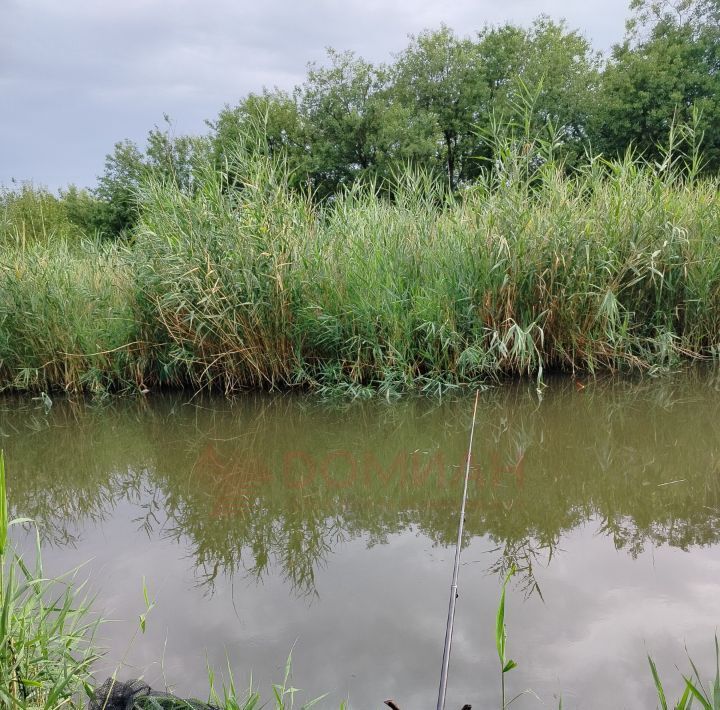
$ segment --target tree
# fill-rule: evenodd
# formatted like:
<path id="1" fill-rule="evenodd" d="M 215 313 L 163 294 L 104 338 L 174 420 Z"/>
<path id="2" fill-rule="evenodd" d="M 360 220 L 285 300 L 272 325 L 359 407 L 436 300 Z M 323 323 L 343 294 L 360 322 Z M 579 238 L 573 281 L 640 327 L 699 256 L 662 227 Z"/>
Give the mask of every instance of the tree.
<path id="1" fill-rule="evenodd" d="M 172 123 L 166 114 L 167 129 L 163 130 L 156 126 L 148 134 L 141 176 L 152 175 L 172 184 L 185 191 L 192 191 L 193 185 L 195 155 L 203 149 L 203 140 L 193 136 L 176 136 L 171 133 Z"/>
<path id="2" fill-rule="evenodd" d="M 588 128 L 599 85 L 600 55 L 593 51 L 588 41 L 576 31 L 570 31 L 564 23 L 556 23 L 545 17 L 539 17 L 527 31 L 509 24 L 496 29 L 487 29 L 479 34 L 479 54 L 489 95 L 485 121 L 491 116 L 505 123 L 511 120 L 525 119 L 528 111 L 533 131 L 541 131 L 550 123 L 566 155 L 573 158 L 582 151 L 588 138 Z"/>
<path id="3" fill-rule="evenodd" d="M 487 105 L 489 94 L 476 46 L 470 39 L 459 39 L 451 29 L 443 25 L 439 30 L 424 32 L 411 38 L 410 44 L 398 57 L 394 67 L 394 89 L 403 107 L 422 118 L 424 127 L 435 126 L 434 160 L 440 165 L 452 191 L 465 174 L 468 161 L 472 159 L 475 142 L 474 127 L 480 118 L 482 107 Z"/>
<path id="4" fill-rule="evenodd" d="M 94 194 L 100 201 L 102 205 L 98 218 L 98 230 L 109 236 L 119 236 L 127 232 L 136 223 L 139 205 L 138 200 L 138 189 L 146 168 L 143 154 L 135 143 L 125 139 L 115 144 L 113 152 L 106 156 L 104 173 L 99 177 Z"/>
<path id="5" fill-rule="evenodd" d="M 59 191 L 60 200 L 64 207 L 69 222 L 79 228 L 84 235 L 93 235 L 100 231 L 104 212 L 104 205 L 86 189 L 80 189 L 71 184 L 65 189 Z"/>
<path id="6" fill-rule="evenodd" d="M 128 234 L 137 222 L 139 216 L 141 187 L 151 177 L 172 184 L 184 191 L 192 191 L 194 182 L 194 170 L 197 154 L 205 151 L 205 138 L 173 135 L 171 118 L 165 115 L 166 128 L 162 130 L 156 125 L 148 134 L 144 152 L 133 141 L 125 140 L 115 144 L 113 152 L 106 157 L 104 170 L 93 193 L 99 203 L 94 220 L 96 229 L 106 236 L 116 237 Z"/>
<path id="7" fill-rule="evenodd" d="M 394 72 L 386 66 L 375 66 L 349 52 L 338 52 L 328 49 L 329 66 L 310 65 L 307 80 L 298 92 L 301 99 L 301 109 L 307 130 L 309 150 L 307 173 L 320 197 L 329 194 L 361 177 L 377 180 L 378 184 L 386 187 L 396 168 L 402 165 L 427 166 L 429 156 L 435 155 L 437 128 L 434 117 L 403 101 L 394 82 Z"/>
<path id="8" fill-rule="evenodd" d="M 306 128 L 306 134 L 309 148 L 306 166 L 306 171 L 315 189 L 321 197 L 336 191 L 340 186 L 349 184 L 361 175 L 368 176 L 376 174 L 381 150 L 379 142 L 390 105 L 386 101 L 387 74 L 382 67 L 377 67 L 350 52 L 339 52 L 328 48 L 329 66 L 309 65 L 307 80 L 298 91 L 301 112 Z"/>
<path id="9" fill-rule="evenodd" d="M 291 169 L 302 172 L 307 151 L 305 129 L 298 108 L 296 98 L 280 90 L 264 91 L 260 94 L 251 93 L 234 107 L 226 106 L 214 122 L 207 122 L 211 130 L 211 152 L 213 161 L 217 169 L 224 171 L 232 170 L 233 154 L 238 150 L 262 153 L 286 158 Z M 300 180 L 300 175 L 295 175 L 295 181 Z"/>
<path id="10" fill-rule="evenodd" d="M 714 170 L 720 167 L 720 28 L 716 2 L 683 0 L 676 3 L 638 1 L 632 3 L 635 14 L 628 26 L 628 35 L 623 43 L 614 47 L 612 57 L 603 75 L 601 99 L 596 117 L 599 148 L 611 155 L 623 154 L 631 144 L 650 158 L 657 158 L 673 123 L 693 123 L 698 116 L 695 135 L 702 138 L 702 147 L 707 167 Z"/>
<path id="11" fill-rule="evenodd" d="M 528 30 L 509 24 L 496 28 L 487 28 L 479 33 L 476 40 L 460 39 L 447 27 L 412 38 L 410 45 L 399 57 L 395 68 L 397 93 L 415 115 L 429 114 L 437 127 L 436 158 L 444 163 L 443 168 L 451 188 L 474 179 L 482 168 L 482 158 L 490 158 L 488 145 L 481 136 L 496 120 L 503 123 L 530 115 L 534 130 L 540 130 L 550 123 L 555 127 L 566 154 L 578 154 L 586 141 L 589 116 L 598 87 L 600 59 L 583 36 L 542 16 Z"/>
<path id="12" fill-rule="evenodd" d="M 689 28 L 694 32 L 713 26 L 717 27 L 720 22 L 720 0 L 631 0 L 630 4 L 631 16 L 626 25 L 628 39 L 639 42 L 655 33 L 660 27 L 684 27 Z"/>

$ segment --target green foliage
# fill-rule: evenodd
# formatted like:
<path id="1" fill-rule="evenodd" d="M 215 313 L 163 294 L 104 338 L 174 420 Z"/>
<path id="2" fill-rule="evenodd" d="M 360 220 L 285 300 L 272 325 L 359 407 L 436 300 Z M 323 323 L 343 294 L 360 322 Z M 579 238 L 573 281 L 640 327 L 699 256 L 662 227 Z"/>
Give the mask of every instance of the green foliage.
<path id="1" fill-rule="evenodd" d="M 9 524 L 9 519 L 7 498 L 6 475 L 5 471 L 4 452 L 0 449 L 0 558 L 4 556 L 7 544 Z"/>
<path id="2" fill-rule="evenodd" d="M 600 76 L 600 56 L 593 52 L 587 40 L 576 31 L 571 31 L 562 23 L 556 23 L 546 17 L 540 17 L 527 31 L 511 25 L 483 31 L 479 38 L 480 65 L 485 69 L 488 91 L 488 103 L 482 119 L 475 121 L 480 129 L 487 129 L 493 121 L 503 124 L 528 118 L 533 132 L 538 133 L 549 125 L 559 138 L 566 159 L 574 163 L 579 160 L 589 140 L 590 120 L 596 110 L 596 94 Z M 532 96 L 531 110 L 528 116 L 526 96 Z M 480 148 L 481 154 L 491 158 L 495 156 Z M 479 171 L 474 164 L 474 175 Z"/>
<path id="3" fill-rule="evenodd" d="M 439 382 L 450 385 L 507 372 L 539 372 L 544 368 L 648 367 L 677 352 L 700 353 L 714 341 L 714 320 L 695 330 L 714 310 L 697 307 L 690 295 L 698 271 L 710 275 L 705 228 L 718 219 L 715 183 L 698 182 L 684 187 L 695 195 L 689 200 L 672 172 L 660 173 L 632 162 L 605 167 L 599 163 L 569 179 L 540 144 L 521 142 L 513 133 L 498 137 L 492 147 L 502 159 L 483 186 L 441 209 L 444 189 L 432 180 L 408 174 L 397 182 L 392 203 L 358 186 L 339 196 L 318 214 L 308 199 L 287 190 L 281 166 L 261 161 L 245 162 L 246 184 L 236 194 L 223 193 L 221 180 L 193 197 L 157 188 L 150 194 L 140 236 L 147 312 L 142 320 L 164 326 L 147 339 L 173 343 L 162 358 L 177 381 L 233 389 L 239 386 L 372 386 L 393 392 Z M 701 301 L 715 293 L 716 275 Z"/>
<path id="4" fill-rule="evenodd" d="M 662 22 L 655 27 L 648 39 L 635 46 L 627 42 L 614 49 L 613 56 L 604 73 L 598 109 L 594 117 L 597 147 L 612 155 L 621 155 L 631 146 L 653 159 L 659 159 L 658 146 L 664 142 L 673 124 L 695 124 L 695 135 L 702 150 L 708 170 L 716 171 L 720 165 L 720 76 L 716 69 L 720 60 L 720 25 L 706 26 L 696 29 L 690 25 Z"/>
<path id="5" fill-rule="evenodd" d="M 508 658 L 506 654 L 506 648 L 507 634 L 505 622 L 505 603 L 507 586 L 510 580 L 515 573 L 514 565 L 503 580 L 501 596 L 496 616 L 496 646 L 501 668 L 501 710 L 505 710 L 509 703 L 506 703 L 505 680 L 505 674 L 517 667 L 517 663 L 513 660 Z"/>
<path id="6" fill-rule="evenodd" d="M 289 178 L 294 187 L 298 186 L 306 170 L 306 139 L 304 126 L 295 98 L 277 89 L 273 92 L 265 91 L 261 94 L 250 94 L 235 107 L 226 106 L 215 121 L 209 123 L 211 160 L 218 173 L 228 175 L 229 184 L 234 184 L 235 176 L 229 173 L 234 155 L 239 151 L 259 153 L 286 160 L 291 167 Z"/>
<path id="7" fill-rule="evenodd" d="M 93 223 L 97 231 L 108 238 L 128 237 L 139 218 L 141 189 L 147 180 L 154 179 L 167 183 L 183 191 L 193 190 L 195 161 L 201 156 L 205 158 L 209 150 L 208 141 L 202 138 L 173 135 L 171 119 L 165 114 L 166 129 L 162 130 L 157 126 L 149 131 L 144 152 L 132 141 L 127 140 L 116 143 L 113 152 L 106 156 L 104 172 L 99 178 L 93 194 L 99 204 L 93 218 Z"/>
<path id="8" fill-rule="evenodd" d="M 388 396 L 410 389 L 437 391 L 508 374 L 541 374 L 547 370 L 659 368 L 685 357 L 712 356 L 720 329 L 720 276 L 717 240 L 720 211 L 717 181 L 695 177 L 682 153 L 667 147 L 661 164 L 595 161 L 568 174 L 556 141 L 533 137 L 530 118 L 484 137 L 496 160 L 461 197 L 449 196 L 442 180 L 412 169 L 396 175 L 389 200 L 373 187 L 355 183 L 319 208 L 307 194 L 293 189 L 286 161 L 252 150 L 252 140 L 230 157 L 225 175 L 210 163 L 195 167 L 192 190 L 161 176 L 151 177 L 141 192 L 142 212 L 134 244 L 114 247 L 91 242 L 6 250 L 0 257 L 0 382 L 7 387 L 45 391 L 169 386 L 214 387 L 229 391 L 242 387 L 271 388 L 299 386 L 352 393 L 376 390 Z"/>
<path id="9" fill-rule="evenodd" d="M 693 706 L 693 701 L 697 701 L 703 710 L 720 710 L 720 648 L 716 634 L 715 639 L 715 648 L 716 670 L 714 679 L 709 688 L 705 687 L 695 664 L 691 658 L 688 659 L 692 669 L 692 674 L 682 676 L 685 684 L 682 696 L 673 706 L 673 710 L 688 710 Z M 661 710 L 668 710 L 667 698 L 655 664 L 649 654 L 648 659 Z"/>
<path id="10" fill-rule="evenodd" d="M 58 197 L 36 195 L 31 216 L 18 209 L 6 215 L 3 231 L 21 239 L 34 239 L 38 232 L 67 235 L 74 230 L 87 236 L 130 237 L 141 216 L 141 196 L 148 181 L 163 181 L 191 194 L 209 163 L 226 182 L 223 189 L 235 189 L 240 178 L 232 173 L 237 151 L 258 153 L 287 164 L 287 186 L 326 202 L 359 181 L 393 196 L 395 177 L 409 168 L 441 180 L 451 194 L 482 181 L 486 166 L 498 157 L 485 136 L 499 126 L 526 121 L 534 134 L 547 132 L 554 142 L 554 153 L 568 171 L 587 166 L 589 157 L 600 155 L 620 159 L 627 154 L 642 154 L 648 161 L 662 160 L 661 148 L 673 126 L 693 125 L 693 143 L 685 148 L 702 150 L 703 170 L 715 173 L 720 166 L 720 7 L 718 0 L 631 0 L 626 40 L 613 48 L 611 57 L 603 58 L 580 32 L 542 15 L 526 28 L 510 24 L 485 28 L 471 36 L 459 36 L 446 25 L 411 36 L 408 45 L 388 64 L 376 65 L 348 51 L 327 50 L 327 62 L 309 64 L 305 81 L 289 93 L 277 89 L 248 94 L 235 105 L 227 105 L 209 125 L 206 137 L 176 136 L 169 118 L 149 132 L 144 146 L 121 140 L 106 158 L 104 170 L 91 194 L 70 188 Z M 59 209 L 63 216 L 58 220 L 50 214 Z"/>
<path id="11" fill-rule="evenodd" d="M 693 125 L 692 137 L 685 149 L 702 152 L 702 170 L 716 174 L 720 164 L 720 0 L 631 0 L 626 39 L 606 58 L 595 52 L 583 34 L 543 15 L 526 28 L 510 24 L 485 28 L 471 36 L 460 36 L 447 26 L 418 33 L 387 65 L 371 63 L 349 51 L 328 50 L 326 62 L 309 64 L 305 81 L 291 92 L 263 89 L 225 107 L 209 124 L 208 136 L 175 136 L 170 119 L 149 131 L 144 147 L 127 140 L 116 143 L 94 190 L 88 193 L 71 187 L 56 197 L 26 188 L 1 196 L 5 214 L 0 227 L 0 241 L 75 235 L 131 238 L 141 216 L 141 194 L 150 180 L 168 183 L 189 194 L 196 190 L 209 163 L 225 182 L 223 189 L 235 189 L 241 177 L 232 173 L 237 151 L 267 156 L 287 165 L 287 185 L 317 202 L 329 201 L 357 182 L 393 196 L 396 176 L 410 168 L 441 180 L 450 194 L 482 182 L 486 166 L 498 158 L 486 134 L 513 122 L 526 122 L 535 135 L 546 132 L 554 143 L 554 157 L 562 159 L 565 170 L 584 168 L 598 154 L 615 159 L 639 154 L 649 161 L 663 161 L 661 148 L 674 126 Z"/>
<path id="12" fill-rule="evenodd" d="M 717 27 L 720 23 L 720 2 L 716 0 L 630 0 L 630 9 L 632 14 L 626 24 L 629 37 L 636 40 L 641 40 L 643 34 L 655 31 L 660 27 L 679 26 L 690 28 L 696 32 L 701 31 L 705 28 L 713 26 Z"/>
<path id="13" fill-rule="evenodd" d="M 79 241 L 83 236 L 91 236 L 93 232 L 93 215 L 98 207 L 97 201 L 87 192 L 71 186 L 57 197 L 42 187 L 36 187 L 28 182 L 12 190 L 0 188 L 0 248 L 18 247 L 22 248 L 40 243 L 44 244 L 57 240 Z"/>
<path id="14" fill-rule="evenodd" d="M 88 691 L 92 663 L 99 657 L 93 647 L 93 638 L 98 622 L 91 619 L 88 600 L 80 597 L 83 587 L 76 582 L 77 570 L 56 579 L 48 579 L 43 571 L 39 535 L 36 534 L 35 562 L 32 568 L 8 541 L 8 528 L 28 521 L 21 519 L 9 521 L 3 455 L 0 451 L 0 703 L 11 710 L 50 710 L 70 704 Z"/>
<path id="15" fill-rule="evenodd" d="M 143 348 L 137 337 L 138 328 L 133 311 L 135 301 L 127 253 L 122 246 L 90 241 L 75 243 L 57 240 L 20 248 L 0 250 L 0 380 L 7 386 L 46 392 L 56 388 L 72 391 L 104 392 L 115 383 L 133 381 L 139 365 L 142 370 Z"/>
<path id="16" fill-rule="evenodd" d="M 307 80 L 302 89 L 301 110 L 305 121 L 310 148 L 307 171 L 313 186 L 319 188 L 321 196 L 337 191 L 340 186 L 351 183 L 356 177 L 366 174 L 374 167 L 377 157 L 377 138 L 385 113 L 381 91 L 385 81 L 382 71 L 349 52 L 340 53 L 328 50 L 329 68 L 310 65 Z"/>
<path id="17" fill-rule="evenodd" d="M 63 206 L 69 222 L 76 227 L 75 233 L 87 237 L 91 237 L 98 234 L 102 230 L 103 206 L 102 202 L 89 191 L 84 189 L 80 189 L 72 184 L 65 189 L 59 191 L 59 199 Z"/>
<path id="18" fill-rule="evenodd" d="M 145 171 L 144 157 L 136 144 L 127 140 L 116 143 L 112 154 L 106 155 L 104 174 L 99 177 L 95 195 L 104 205 L 100 223 L 103 233 L 114 236 L 125 234 L 136 222 L 139 208 L 137 192 Z"/>
<path id="19" fill-rule="evenodd" d="M 390 66 L 376 66 L 350 52 L 329 51 L 326 65 L 310 64 L 306 80 L 291 96 L 279 91 L 251 94 L 233 108 L 226 107 L 210 125 L 216 168 L 227 172 L 232 153 L 252 130 L 259 151 L 288 160 L 293 186 L 309 188 L 319 200 L 334 195 L 360 178 L 374 180 L 381 189 L 391 189 L 391 177 L 409 166 L 442 178 L 452 190 L 477 178 L 483 167 L 478 157 L 489 157 L 476 133 L 487 129 L 498 116 L 509 121 L 517 112 L 518 96 L 529 91 L 537 96 L 535 122 L 540 126 L 552 119 L 571 153 L 578 156 L 586 139 L 588 116 L 598 79 L 599 60 L 581 35 L 542 17 L 527 30 L 508 25 L 498 29 L 486 29 L 475 38 L 460 38 L 447 26 L 411 37 L 410 42 Z"/>
<path id="20" fill-rule="evenodd" d="M 402 104 L 418 115 L 425 117 L 425 125 L 435 125 L 436 143 L 443 148 L 436 150 L 441 162 L 440 174 L 444 175 L 451 189 L 455 188 L 463 167 L 462 162 L 470 157 L 474 124 L 477 120 L 478 107 L 486 103 L 485 88 L 482 82 L 482 69 L 478 64 L 477 47 L 471 40 L 458 38 L 450 28 L 443 26 L 435 32 L 426 31 L 412 38 L 410 44 L 399 56 L 395 68 L 395 90 Z"/>

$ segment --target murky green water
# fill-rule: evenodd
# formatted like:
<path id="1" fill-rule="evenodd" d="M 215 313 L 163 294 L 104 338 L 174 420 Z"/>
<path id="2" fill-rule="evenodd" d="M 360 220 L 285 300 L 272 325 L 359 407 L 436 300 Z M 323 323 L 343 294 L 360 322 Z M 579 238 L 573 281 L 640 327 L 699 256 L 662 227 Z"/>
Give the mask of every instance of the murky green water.
<path id="1" fill-rule="evenodd" d="M 434 707 L 442 650 L 471 400 L 375 402 L 333 406 L 297 396 L 245 396 L 234 401 L 158 396 L 94 407 L 57 401 L 48 413 L 36 402 L 0 401 L 0 434 L 7 458 L 12 507 L 41 522 L 50 573 L 85 563 L 102 615 L 115 620 L 101 632 L 110 651 L 99 676 L 124 659 L 120 677 L 143 676 L 151 683 L 202 696 L 206 689 L 206 659 L 220 669 L 228 657 L 239 682 L 250 678 L 265 689 L 281 677 L 287 656 L 294 644 L 294 678 L 305 699 L 328 691 L 327 708 L 348 697 L 353 708 L 379 708 L 391 696 L 407 709 Z M 570 380 L 552 380 L 540 399 L 533 384 L 506 385 L 481 396 L 452 659 L 448 708 L 471 702 L 476 709 L 498 707 L 499 674 L 494 642 L 494 618 L 502 574 L 514 562 L 520 571 L 508 597 L 508 652 L 520 665 L 507 676 L 510 695 L 530 687 L 542 698 L 524 697 L 514 707 L 556 707 L 560 694 L 565 708 L 656 707 L 645 654 L 650 650 L 672 689 L 679 687 L 675 663 L 686 670 L 685 644 L 708 676 L 713 668 L 713 635 L 720 618 L 720 380 L 714 375 L 691 373 L 655 381 L 590 383 L 581 391 Z M 131 641 L 143 604 L 142 577 L 157 601 L 144 634 Z"/>

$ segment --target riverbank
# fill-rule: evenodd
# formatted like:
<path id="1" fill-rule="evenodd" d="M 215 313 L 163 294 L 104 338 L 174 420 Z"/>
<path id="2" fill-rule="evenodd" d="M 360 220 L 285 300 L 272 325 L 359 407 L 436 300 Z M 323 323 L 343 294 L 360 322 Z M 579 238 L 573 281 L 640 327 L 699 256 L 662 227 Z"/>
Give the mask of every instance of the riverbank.
<path id="1" fill-rule="evenodd" d="M 670 163 L 658 167 L 631 160 L 615 163 L 597 159 L 571 175 L 549 158 L 537 165 L 537 151 L 507 153 L 503 164 L 459 197 L 448 198 L 440 185 L 409 173 L 399 177 L 392 202 L 371 187 L 355 187 L 321 207 L 291 188 L 283 165 L 261 156 L 238 156 L 230 174 L 208 169 L 192 193 L 158 182 L 148 184 L 142 195 L 142 218 L 130 242 L 108 244 L 53 236 L 29 244 L 6 228 L 0 270 L 0 388 L 19 391 L 142 391 L 168 387 L 225 391 L 297 387 L 354 396 L 375 392 L 388 395 L 414 390 L 433 393 L 502 376 L 539 375 L 549 371 L 650 370 L 718 354 L 720 325 L 720 201 L 717 179 L 690 178 Z M 228 189 L 229 174 L 239 187 Z"/>

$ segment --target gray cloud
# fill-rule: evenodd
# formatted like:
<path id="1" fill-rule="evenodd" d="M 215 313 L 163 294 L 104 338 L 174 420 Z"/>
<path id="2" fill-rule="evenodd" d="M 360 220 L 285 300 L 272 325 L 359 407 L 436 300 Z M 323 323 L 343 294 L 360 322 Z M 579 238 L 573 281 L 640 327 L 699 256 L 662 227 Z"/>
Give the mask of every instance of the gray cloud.
<path id="1" fill-rule="evenodd" d="M 470 35 L 486 25 L 510 21 L 526 25 L 540 14 L 566 18 L 571 27 L 580 29 L 601 50 L 621 39 L 628 0 L 507 0 L 500 2 L 461 0 L 442 2 L 435 0 L 327 0 L 243 2 L 228 0 L 119 0 L 100 2 L 93 0 L 0 0 L 0 184 L 29 178 L 53 188 L 72 182 L 90 186 L 102 168 L 105 153 L 122 137 L 142 141 L 148 130 L 169 112 L 179 132 L 195 132 L 225 104 L 265 85 L 289 89 L 303 80 L 307 61 L 323 61 L 325 46 L 354 50 L 372 61 L 386 61 L 405 46 L 407 35 L 445 22 L 461 34 Z"/>

